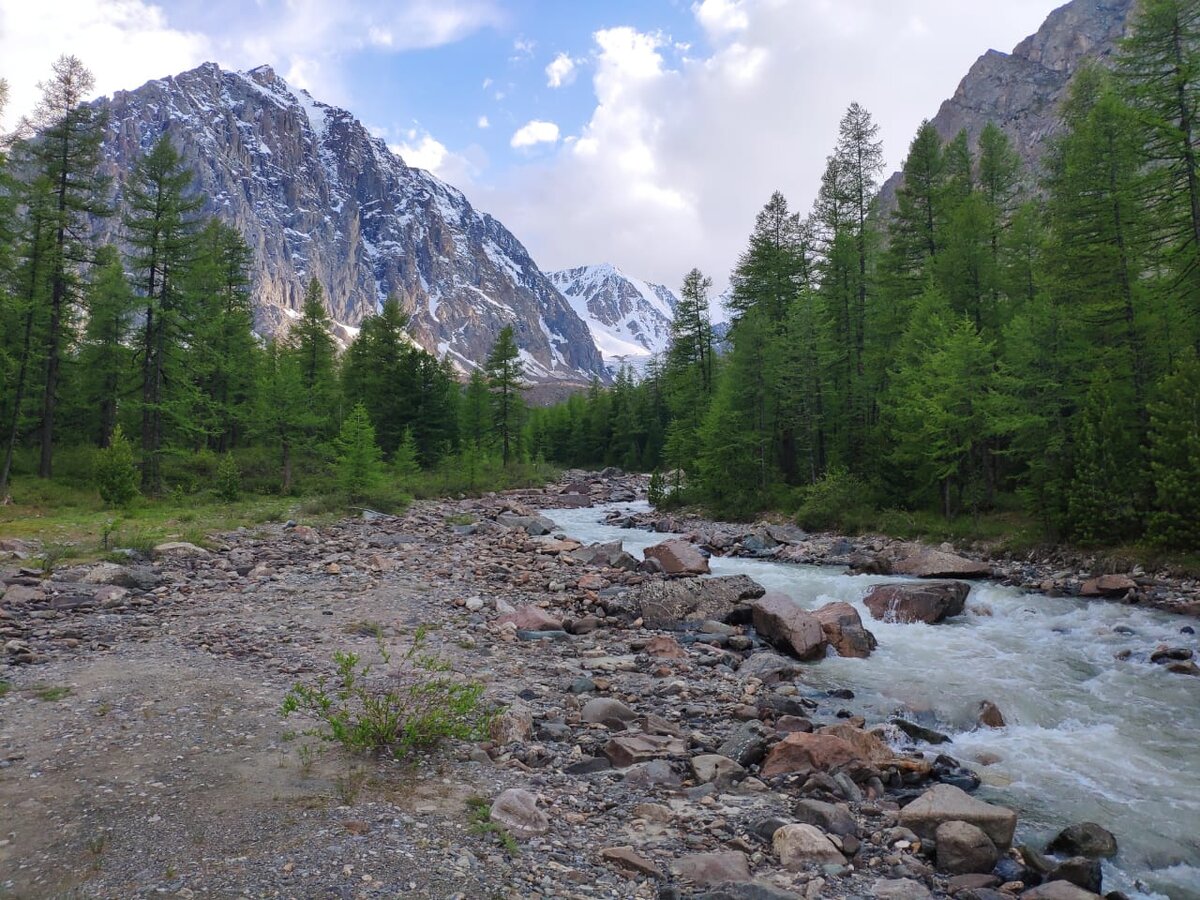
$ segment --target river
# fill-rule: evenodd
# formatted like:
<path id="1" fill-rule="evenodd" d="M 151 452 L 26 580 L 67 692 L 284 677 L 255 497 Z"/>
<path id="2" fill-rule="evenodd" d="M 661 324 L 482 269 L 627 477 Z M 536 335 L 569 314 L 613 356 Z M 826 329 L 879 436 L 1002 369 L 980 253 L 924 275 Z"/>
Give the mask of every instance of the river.
<path id="1" fill-rule="evenodd" d="M 986 779 L 979 796 L 1019 810 L 1019 838 L 1040 848 L 1063 825 L 1092 820 L 1113 831 L 1121 853 L 1105 865 L 1105 891 L 1121 890 L 1141 900 L 1200 900 L 1200 678 L 1170 673 L 1147 658 L 1159 642 L 1200 650 L 1196 636 L 1180 633 L 1190 620 L 1117 604 L 1047 597 L 985 582 L 974 582 L 965 614 L 938 625 L 884 623 L 872 619 L 861 600 L 870 585 L 897 578 L 847 575 L 843 568 L 793 565 L 761 560 L 712 557 L 713 575 L 746 574 L 771 590 L 783 591 L 812 609 L 835 599 L 853 603 L 880 645 L 867 660 L 828 657 L 811 666 L 803 681 L 814 688 L 850 688 L 856 695 L 845 706 L 875 722 L 903 710 L 951 736 L 953 743 L 940 748 L 967 762 L 987 752 L 1000 760 L 978 770 Z M 568 536 L 588 543 L 620 540 L 633 555 L 668 536 L 602 524 L 608 510 L 644 511 L 646 503 L 546 512 Z M 978 703 L 985 698 L 998 704 L 1009 724 L 1002 730 L 973 730 Z M 1114 654 L 1131 648 L 1132 659 L 1118 662 Z"/>

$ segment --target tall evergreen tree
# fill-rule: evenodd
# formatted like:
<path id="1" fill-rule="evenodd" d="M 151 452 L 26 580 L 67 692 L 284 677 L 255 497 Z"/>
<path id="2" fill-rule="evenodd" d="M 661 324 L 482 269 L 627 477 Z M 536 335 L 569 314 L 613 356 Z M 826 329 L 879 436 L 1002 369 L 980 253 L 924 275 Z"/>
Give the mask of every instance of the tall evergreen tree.
<path id="1" fill-rule="evenodd" d="M 524 371 L 512 326 L 508 325 L 501 330 L 485 364 L 489 388 L 492 394 L 493 428 L 500 444 L 503 464 L 507 466 L 515 454 L 524 408 L 522 393 Z"/>
<path id="2" fill-rule="evenodd" d="M 336 347 L 331 332 L 332 323 L 325 306 L 322 287 L 315 277 L 308 282 L 300 315 L 291 328 L 288 337 L 289 346 L 295 350 L 299 361 L 302 388 L 309 407 L 328 413 L 322 421 L 336 425 L 337 386 L 336 377 Z M 314 438 L 327 436 L 332 432 L 314 425 L 316 432 Z"/>
<path id="3" fill-rule="evenodd" d="M 132 356 L 126 340 L 132 328 L 135 302 L 118 250 L 112 246 L 104 246 L 97 251 L 91 280 L 86 293 L 87 323 L 80 355 L 82 389 L 92 426 L 89 430 L 98 448 L 108 448 L 118 420 L 118 409 L 127 378 L 131 370 Z"/>

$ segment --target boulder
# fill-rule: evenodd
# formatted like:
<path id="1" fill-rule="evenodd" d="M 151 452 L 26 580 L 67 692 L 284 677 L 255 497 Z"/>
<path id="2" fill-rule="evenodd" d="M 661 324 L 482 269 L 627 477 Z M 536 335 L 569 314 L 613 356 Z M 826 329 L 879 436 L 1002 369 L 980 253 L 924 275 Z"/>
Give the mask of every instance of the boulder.
<path id="1" fill-rule="evenodd" d="M 546 833 L 549 829 L 549 820 L 537 807 L 536 795 L 524 790 L 513 788 L 505 791 L 493 802 L 490 812 L 490 820 L 506 829 L 513 836 L 519 838 L 530 838 Z"/>
<path id="2" fill-rule="evenodd" d="M 691 759 L 692 770 L 697 782 L 702 784 L 715 783 L 719 786 L 728 786 L 746 777 L 746 771 L 737 761 L 718 754 L 702 754 Z"/>
<path id="3" fill-rule="evenodd" d="M 940 823 L 935 833 L 937 866 L 939 870 L 954 875 L 978 873 L 990 873 L 998 860 L 998 853 L 995 845 L 986 833 L 976 826 L 959 819 Z"/>
<path id="4" fill-rule="evenodd" d="M 620 701 L 610 698 L 599 697 L 588 701 L 581 710 L 581 718 L 584 723 L 594 724 L 612 722 L 625 723 L 637 719 L 637 713 Z"/>
<path id="5" fill-rule="evenodd" d="M 744 853 L 736 851 L 716 852 L 692 854 L 680 857 L 671 862 L 670 867 L 672 873 L 679 878 L 698 885 L 715 885 L 724 883 L 749 881 L 751 877 L 747 858 Z"/>
<path id="6" fill-rule="evenodd" d="M 1041 885 L 1025 891 L 1020 894 L 1021 900 L 1101 900 L 1100 895 L 1079 887 L 1069 882 L 1060 880 L 1047 882 Z"/>
<path id="7" fill-rule="evenodd" d="M 528 516 L 509 513 L 502 513 L 496 516 L 496 522 L 503 527 L 522 530 L 531 536 L 549 535 L 557 527 L 553 521 L 543 516 Z"/>
<path id="8" fill-rule="evenodd" d="M 1045 877 L 1045 882 L 1065 881 L 1092 892 L 1100 893 L 1102 889 L 1102 865 L 1099 859 L 1091 859 L 1080 856 L 1075 856 L 1062 861 L 1055 865 Z"/>
<path id="9" fill-rule="evenodd" d="M 722 621 L 729 617 L 743 601 L 763 596 L 765 589 L 746 575 L 648 582 L 635 594 L 634 603 L 646 626 L 650 628 L 664 628 L 675 627 L 684 622 L 702 622 L 709 619 Z"/>
<path id="10" fill-rule="evenodd" d="M 638 561 L 630 554 L 624 551 L 621 541 L 617 541 L 590 545 L 565 552 L 563 556 L 573 561 L 586 565 L 620 569 L 630 571 L 637 567 Z"/>
<path id="11" fill-rule="evenodd" d="M 833 804 L 811 799 L 800 799 L 793 809 L 793 816 L 801 823 L 815 826 L 824 832 L 844 836 L 858 836 L 858 825 L 846 804 Z"/>
<path id="12" fill-rule="evenodd" d="M 604 848 L 600 851 L 601 858 L 624 870 L 656 878 L 661 878 L 662 874 L 656 865 L 636 851 L 632 846 L 616 846 Z"/>
<path id="13" fill-rule="evenodd" d="M 708 560 L 695 545 L 683 540 L 673 539 L 647 548 L 642 552 L 646 560 L 657 560 L 665 573 L 673 575 L 695 575 L 708 574 L 710 569 Z"/>
<path id="14" fill-rule="evenodd" d="M 776 592 L 769 592 L 751 602 L 751 606 L 754 626 L 761 636 L 779 649 L 789 652 L 801 659 L 814 659 L 824 655 L 827 640 L 820 621 L 790 596 Z"/>
<path id="15" fill-rule="evenodd" d="M 822 727 L 818 733 L 836 737 L 851 745 L 860 757 L 874 764 L 886 763 L 894 760 L 894 754 L 886 742 L 873 732 L 865 731 L 846 722 L 839 723 Z"/>
<path id="16" fill-rule="evenodd" d="M 688 654 L 671 635 L 658 635 L 651 639 L 644 648 L 644 652 L 649 656 L 662 659 L 688 659 Z"/>
<path id="17" fill-rule="evenodd" d="M 933 896 L 924 885 L 912 878 L 900 878 L 898 879 L 877 879 L 872 885 L 870 895 L 875 900 L 928 900 Z"/>
<path id="18" fill-rule="evenodd" d="M 211 555 L 208 550 L 187 542 L 167 542 L 154 546 L 153 551 L 153 558 L 160 558 L 189 559 L 207 557 Z"/>
<path id="19" fill-rule="evenodd" d="M 660 757 L 683 754 L 687 752 L 687 744 L 683 739 L 667 736 L 640 734 L 614 736 L 604 747 L 602 752 L 616 768 L 624 768 L 637 763 L 650 761 Z"/>
<path id="20" fill-rule="evenodd" d="M 800 672 L 802 668 L 796 661 L 769 650 L 765 650 L 753 654 L 741 664 L 737 671 L 741 678 L 755 677 L 759 679 L 765 684 L 772 684 L 789 679 Z"/>
<path id="21" fill-rule="evenodd" d="M 557 499 L 557 505 L 562 508 L 568 509 L 575 508 L 589 508 L 593 505 L 590 496 L 579 494 L 562 494 Z"/>
<path id="22" fill-rule="evenodd" d="M 905 552 L 892 563 L 892 573 L 922 578 L 970 577 L 989 577 L 992 573 L 992 567 L 983 562 L 967 559 L 947 551 L 918 545 L 906 545 Z"/>
<path id="23" fill-rule="evenodd" d="M 828 643 L 835 649 L 839 656 L 855 658 L 866 658 L 877 645 L 876 639 L 872 633 L 865 629 L 860 616 L 856 609 L 847 602 L 831 602 L 813 611 L 813 615 L 821 625 Z"/>
<path id="24" fill-rule="evenodd" d="M 1104 575 L 1086 580 L 1081 586 L 1080 595 L 1087 597 L 1114 596 L 1121 596 L 1138 587 L 1133 579 L 1126 575 L 1114 574 L 1116 575 Z"/>
<path id="25" fill-rule="evenodd" d="M 500 617 L 497 621 L 497 625 L 514 624 L 519 631 L 558 631 L 562 629 L 562 623 L 539 607 L 530 605 L 519 607 L 514 611 Z"/>
<path id="26" fill-rule="evenodd" d="M 1048 853 L 1066 856 L 1081 856 L 1094 859 L 1114 857 L 1118 851 L 1117 841 L 1110 831 L 1095 823 L 1084 822 L 1069 826 L 1061 831 L 1049 844 L 1046 849 Z"/>
<path id="27" fill-rule="evenodd" d="M 974 798 L 958 787 L 946 784 L 938 784 L 926 791 L 900 810 L 900 825 L 909 829 L 923 839 L 936 839 L 937 828 L 944 822 L 959 821 L 974 825 L 984 831 L 998 850 L 1007 850 L 1011 845 L 1017 821 L 1016 813 L 1009 809 L 984 802 Z"/>
<path id="28" fill-rule="evenodd" d="M 815 772 L 826 772 L 841 766 L 866 761 L 852 744 L 834 735 L 794 732 L 787 735 L 770 749 L 762 766 L 761 775 L 766 778 L 789 773 L 808 774 Z"/>
<path id="29" fill-rule="evenodd" d="M 760 721 L 755 719 L 743 722 L 732 735 L 719 745 L 717 752 L 744 767 L 761 762 L 766 752 L 767 739 L 770 733 L 769 729 Z"/>
<path id="30" fill-rule="evenodd" d="M 780 858 L 781 864 L 790 871 L 798 871 L 809 865 L 844 865 L 847 861 L 838 848 L 817 828 L 809 824 L 788 824 L 778 829 L 774 834 L 772 840 L 773 848 Z"/>
<path id="31" fill-rule="evenodd" d="M 503 745 L 515 742 L 525 742 L 532 736 L 533 720 L 531 709 L 519 702 L 511 706 L 498 716 L 493 719 L 489 725 L 489 737 L 498 744 Z"/>
<path id="32" fill-rule="evenodd" d="M 996 728 L 1001 728 L 1006 727 L 1006 721 L 1001 711 L 995 704 L 988 700 L 980 701 L 977 723 L 979 727 Z"/>
<path id="33" fill-rule="evenodd" d="M 935 583 L 900 583 L 875 585 L 863 600 L 873 617 L 883 621 L 905 623 L 923 622 L 929 624 L 934 624 L 948 617 L 962 613 L 971 586 L 962 582 L 939 582 Z"/>

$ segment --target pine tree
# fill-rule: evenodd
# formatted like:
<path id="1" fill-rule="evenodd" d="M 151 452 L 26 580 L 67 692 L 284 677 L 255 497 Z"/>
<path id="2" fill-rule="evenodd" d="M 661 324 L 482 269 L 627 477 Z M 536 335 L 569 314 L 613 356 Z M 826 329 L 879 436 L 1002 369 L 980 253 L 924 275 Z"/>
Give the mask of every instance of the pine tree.
<path id="1" fill-rule="evenodd" d="M 520 429 L 524 409 L 522 380 L 524 373 L 512 326 L 505 326 L 500 332 L 485 364 L 485 369 L 492 398 L 492 416 L 493 428 L 501 447 L 503 465 L 507 467 L 513 456 Z"/>
<path id="2" fill-rule="evenodd" d="M 1193 552 L 1200 548 L 1200 362 L 1193 358 L 1185 361 L 1178 370 L 1163 380 L 1151 409 L 1150 456 L 1155 508 L 1149 526 L 1149 535 L 1156 543 L 1169 548 Z"/>
<path id="3" fill-rule="evenodd" d="M 118 409 L 132 361 L 132 353 L 125 343 L 132 327 L 135 301 L 117 249 L 111 246 L 104 246 L 97 251 L 91 281 L 86 292 L 87 323 L 80 355 L 80 369 L 84 374 L 82 391 L 93 426 L 89 430 L 98 447 L 108 447 L 117 423 Z"/>
<path id="4" fill-rule="evenodd" d="M 348 404 L 360 403 L 368 410 L 384 455 L 390 457 L 399 445 L 406 429 L 415 426 L 421 399 L 421 358 L 428 355 L 415 347 L 407 335 L 408 317 L 401 309 L 397 298 L 389 297 L 378 314 L 369 317 L 362 322 L 359 334 L 347 352 L 344 367 L 344 390 Z"/>
<path id="5" fill-rule="evenodd" d="M 290 330 L 288 338 L 289 346 L 295 350 L 298 358 L 304 395 L 311 408 L 324 412 L 325 422 L 336 422 L 335 414 L 337 389 L 335 343 L 331 333 L 332 324 L 324 303 L 322 287 L 314 276 L 307 285 L 300 316 Z M 319 429 L 323 435 L 329 433 Z"/>
<path id="6" fill-rule="evenodd" d="M 360 502 L 368 499 L 383 481 L 384 473 L 381 451 L 376 441 L 375 430 L 365 407 L 359 402 L 353 408 L 343 423 L 336 441 L 338 483 L 351 502 Z"/>
<path id="7" fill-rule="evenodd" d="M 142 462 L 142 485 L 144 493 L 158 495 L 162 486 L 161 463 L 167 426 L 172 419 L 182 425 L 185 411 L 171 403 L 167 387 L 184 388 L 184 379 L 175 377 L 179 363 L 179 339 L 184 310 L 182 284 L 190 256 L 191 240 L 198 226 L 196 215 L 204 198 L 189 194 L 194 176 L 165 134 L 135 165 L 126 195 L 129 210 L 125 220 L 127 239 L 133 253 L 129 264 L 135 275 L 135 289 L 143 305 L 142 332 L 137 350 L 141 362 Z"/>
<path id="8" fill-rule="evenodd" d="M 280 489 L 282 494 L 289 494 L 293 487 L 295 458 L 300 453 L 314 450 L 315 435 L 322 431 L 331 417 L 328 409 L 311 406 L 305 384 L 302 352 L 288 344 L 272 341 L 267 345 L 259 368 L 254 423 L 255 434 L 261 439 L 278 447 L 280 458 Z"/>
<path id="9" fill-rule="evenodd" d="M 1068 489 L 1067 508 L 1070 536 L 1083 543 L 1118 543 L 1137 534 L 1140 524 L 1139 510 L 1143 508 L 1142 456 L 1136 424 L 1122 413 L 1129 408 L 1129 399 L 1121 395 L 1128 390 L 1128 384 L 1115 381 L 1106 370 L 1099 370 L 1093 379 L 1075 427 L 1073 453 L 1073 477 Z"/>

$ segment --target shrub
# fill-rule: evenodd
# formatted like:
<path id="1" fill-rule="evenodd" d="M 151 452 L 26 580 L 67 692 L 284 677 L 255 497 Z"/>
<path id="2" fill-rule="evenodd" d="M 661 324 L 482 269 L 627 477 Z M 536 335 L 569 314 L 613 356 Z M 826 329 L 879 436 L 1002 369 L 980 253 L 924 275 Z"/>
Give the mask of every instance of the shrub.
<path id="1" fill-rule="evenodd" d="M 295 683 L 285 698 L 280 712 L 285 717 L 300 711 L 316 718 L 319 726 L 308 733 L 325 740 L 339 743 L 352 753 L 387 753 L 399 759 L 416 750 L 432 747 L 446 739 L 478 739 L 485 735 L 492 713 L 482 702 L 484 685 L 474 681 L 460 681 L 448 674 L 448 664 L 424 650 L 427 627 L 421 626 L 396 668 L 381 679 L 370 679 L 371 666 L 363 663 L 356 653 L 336 652 L 333 658 L 337 671 L 332 683 L 326 675 L 319 678 L 316 687 Z M 385 663 L 390 665 L 392 656 L 380 642 L 379 651 Z"/>
<path id="2" fill-rule="evenodd" d="M 216 471 L 214 489 L 219 498 L 228 502 L 235 502 L 239 499 L 241 491 L 241 473 L 239 467 L 232 454 L 226 453 L 222 457 Z"/>
<path id="3" fill-rule="evenodd" d="M 657 508 L 662 504 L 666 497 L 666 492 L 662 474 L 656 469 L 652 474 L 649 482 L 647 499 L 651 507 Z"/>
<path id="4" fill-rule="evenodd" d="M 872 512 L 868 488 L 862 481 L 843 467 L 831 467 L 821 479 L 806 490 L 796 516 L 797 522 L 801 527 L 810 530 L 858 530 Z"/>
<path id="5" fill-rule="evenodd" d="M 121 426 L 117 426 L 112 436 L 110 446 L 97 454 L 94 469 L 94 482 L 105 505 L 117 507 L 127 506 L 138 494 L 138 474 L 134 464 L 132 446 L 123 433 Z"/>

